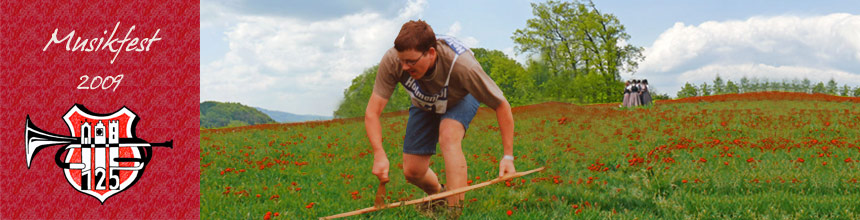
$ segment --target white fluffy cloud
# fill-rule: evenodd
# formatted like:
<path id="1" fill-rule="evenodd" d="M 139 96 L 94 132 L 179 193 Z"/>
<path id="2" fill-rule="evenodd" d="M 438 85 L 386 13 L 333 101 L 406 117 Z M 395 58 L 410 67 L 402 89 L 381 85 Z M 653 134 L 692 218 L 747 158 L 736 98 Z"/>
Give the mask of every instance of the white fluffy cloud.
<path id="1" fill-rule="evenodd" d="M 352 79 L 366 69 L 378 63 L 385 51 L 390 48 L 402 23 L 408 20 L 420 18 L 427 4 L 426 0 L 412 0 L 394 17 L 387 17 L 379 13 L 368 11 L 346 15 L 331 19 L 311 21 L 287 16 L 269 16 L 232 13 L 223 7 L 207 6 L 211 10 L 201 14 L 211 18 L 206 24 L 206 28 L 223 22 L 227 28 L 224 34 L 230 50 L 220 59 L 201 65 L 201 99 L 237 102 L 249 105 L 301 114 L 331 115 Z"/>
<path id="2" fill-rule="evenodd" d="M 458 38 L 461 42 L 468 46 L 472 48 L 479 47 L 479 41 L 474 37 L 464 37 L 460 36 L 460 33 L 462 29 L 462 27 L 459 21 L 455 21 L 449 28 L 447 33 L 444 34 L 446 35 L 453 36 Z"/>
<path id="3" fill-rule="evenodd" d="M 708 65 L 697 69 L 684 72 L 680 74 L 679 79 L 685 82 L 710 82 L 714 80 L 717 73 L 724 79 L 731 79 L 735 81 L 743 77 L 764 79 L 768 79 L 772 81 L 786 81 L 799 80 L 805 78 L 813 82 L 825 82 L 835 78 L 841 84 L 852 82 L 860 82 L 860 74 L 852 73 L 834 69 L 823 69 L 798 66 L 772 66 L 764 64 L 750 64 L 728 65 Z"/>
<path id="4" fill-rule="evenodd" d="M 698 84 L 712 81 L 717 74 L 726 79 L 735 81 L 744 76 L 761 78 L 775 81 L 807 78 L 813 81 L 826 81 L 832 78 L 843 84 L 860 85 L 860 16 L 840 13 L 813 17 L 785 16 L 763 17 L 753 17 L 743 21 L 711 21 L 696 25 L 686 25 L 679 22 L 661 34 L 655 42 L 645 50 L 645 58 L 634 78 L 651 78 L 650 82 L 661 92 L 674 95 L 685 82 Z"/>

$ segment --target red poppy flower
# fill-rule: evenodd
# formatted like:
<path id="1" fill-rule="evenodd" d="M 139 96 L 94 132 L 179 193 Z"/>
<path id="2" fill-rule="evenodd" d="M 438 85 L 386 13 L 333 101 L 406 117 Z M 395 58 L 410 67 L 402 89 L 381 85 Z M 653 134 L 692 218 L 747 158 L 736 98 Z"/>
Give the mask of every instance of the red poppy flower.
<path id="1" fill-rule="evenodd" d="M 509 216 L 510 216 L 514 213 L 510 210 L 507 210 L 506 214 Z"/>
<path id="2" fill-rule="evenodd" d="M 312 209 L 315 203 L 313 202 L 309 203 L 306 207 L 306 208 L 310 209 L 311 207 Z"/>

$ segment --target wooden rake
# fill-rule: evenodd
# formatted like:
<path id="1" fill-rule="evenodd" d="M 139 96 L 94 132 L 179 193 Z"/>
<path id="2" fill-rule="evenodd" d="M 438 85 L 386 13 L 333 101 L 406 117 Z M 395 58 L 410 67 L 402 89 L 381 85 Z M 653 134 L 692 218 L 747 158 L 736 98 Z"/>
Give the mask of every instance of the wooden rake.
<path id="1" fill-rule="evenodd" d="M 384 209 L 416 204 L 428 202 L 437 199 L 449 197 L 453 195 L 469 191 L 487 186 L 493 184 L 505 181 L 510 179 L 519 177 L 544 170 L 544 166 L 533 170 L 511 174 L 510 174 L 488 181 L 477 184 L 431 195 L 418 199 L 387 204 L 379 207 L 375 206 L 330 216 L 322 217 L 319 219 L 332 219 L 346 217 L 361 214 L 372 212 Z"/>

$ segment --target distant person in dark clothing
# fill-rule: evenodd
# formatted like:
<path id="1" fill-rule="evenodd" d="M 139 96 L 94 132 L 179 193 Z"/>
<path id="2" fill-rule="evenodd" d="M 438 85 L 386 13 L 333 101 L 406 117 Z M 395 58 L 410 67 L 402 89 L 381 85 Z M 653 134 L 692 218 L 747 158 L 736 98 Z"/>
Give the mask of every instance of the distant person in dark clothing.
<path id="1" fill-rule="evenodd" d="M 630 82 L 629 80 L 625 82 L 625 87 L 623 93 L 622 106 L 625 107 L 629 107 L 630 105 L 630 88 L 631 80 Z"/>
<path id="2" fill-rule="evenodd" d="M 631 107 L 640 106 L 641 104 L 640 93 L 639 80 L 633 80 L 633 83 L 627 88 L 630 88 L 630 93 L 629 106 Z"/>
<path id="3" fill-rule="evenodd" d="M 650 92 L 650 87 L 649 87 L 647 79 L 644 79 L 641 84 L 641 100 L 642 105 L 651 105 L 652 103 L 652 98 Z"/>

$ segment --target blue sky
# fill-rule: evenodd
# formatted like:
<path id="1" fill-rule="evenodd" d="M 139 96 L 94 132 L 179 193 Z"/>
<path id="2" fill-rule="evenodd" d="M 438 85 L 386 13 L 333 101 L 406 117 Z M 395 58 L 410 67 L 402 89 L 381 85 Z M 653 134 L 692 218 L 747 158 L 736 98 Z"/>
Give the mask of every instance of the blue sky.
<path id="1" fill-rule="evenodd" d="M 201 101 L 209 100 L 239 102 L 248 105 L 301 114 L 330 115 L 341 101 L 343 91 L 354 77 L 378 62 L 384 51 L 391 47 L 394 38 L 403 22 L 420 18 L 428 22 L 436 33 L 454 35 L 471 46 L 499 50 L 520 61 L 527 59 L 525 54 L 515 54 L 513 42 L 510 37 L 515 30 L 524 27 L 526 20 L 532 17 L 530 3 L 540 1 L 429 1 L 425 0 L 385 1 L 368 0 L 360 1 L 282 1 L 202 0 L 201 5 Z M 774 81 L 808 78 L 814 82 L 835 79 L 842 84 L 860 87 L 860 3 L 854 1 L 701 1 L 659 0 L 655 1 L 594 1 L 600 11 L 616 15 L 632 37 L 629 43 L 644 47 L 646 57 L 636 72 L 622 74 L 622 78 L 646 78 L 658 92 L 674 95 L 685 82 L 697 83 L 709 82 L 718 74 L 724 78 L 735 81 L 744 76 L 770 79 Z"/>

